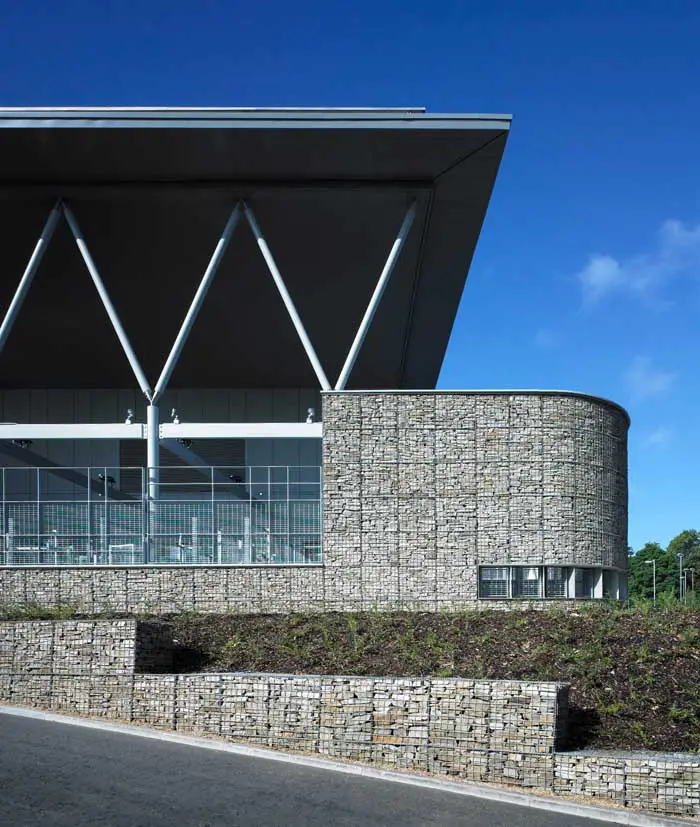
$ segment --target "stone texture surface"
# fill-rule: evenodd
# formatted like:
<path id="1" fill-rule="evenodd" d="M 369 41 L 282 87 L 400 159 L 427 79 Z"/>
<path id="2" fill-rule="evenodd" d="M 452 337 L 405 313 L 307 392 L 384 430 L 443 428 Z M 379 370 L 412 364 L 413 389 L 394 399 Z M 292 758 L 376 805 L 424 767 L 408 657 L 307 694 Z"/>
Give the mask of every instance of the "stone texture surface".
<path id="1" fill-rule="evenodd" d="M 478 605 L 477 566 L 519 564 L 606 567 L 627 570 L 627 417 L 620 408 L 604 401 L 570 394 L 445 393 L 361 393 L 324 394 L 323 422 L 325 595 L 334 607 L 397 608 L 432 610 L 470 608 Z M 488 602 L 490 608 L 513 607 L 517 604 Z M 342 579 L 334 577 L 335 568 L 344 571 Z"/>
<path id="2" fill-rule="evenodd" d="M 417 770 L 459 778 L 549 790 L 558 794 L 610 799 L 623 806 L 639 807 L 670 815 L 700 815 L 700 759 L 697 755 L 623 754 L 599 752 L 556 753 L 566 734 L 568 686 L 560 684 L 432 678 L 383 678 L 339 676 L 252 674 L 141 674 L 140 667 L 166 665 L 172 644 L 160 623 L 140 626 L 133 620 L 0 623 L 0 701 L 146 724 L 154 727 L 368 762 L 376 765 Z"/>
<path id="3" fill-rule="evenodd" d="M 85 613 L 166 613 L 183 611 L 265 613 L 269 612 L 377 609 L 455 610 L 467 608 L 518 608 L 519 602 L 478 601 L 477 572 L 478 565 L 539 564 L 627 569 L 627 417 L 619 407 L 597 399 L 572 394 L 427 392 L 423 393 L 331 392 L 323 394 L 323 566 L 285 567 L 157 567 L 81 569 L 0 569 L 0 603 L 72 604 Z"/>
<path id="4" fill-rule="evenodd" d="M 554 793 L 608 799 L 620 805 L 638 807 L 670 815 L 695 816 L 700 815 L 700 757 L 693 755 L 671 755 L 635 753 L 625 754 L 587 752 L 583 753 L 560 753 L 554 756 Z"/>
<path id="5" fill-rule="evenodd" d="M 207 567 L 149 566 L 135 568 L 64 568 L 51 570 L 52 577 L 48 580 L 42 576 L 48 570 L 39 568 L 0 569 L 0 604 L 19 605 L 30 603 L 46 607 L 70 606 L 85 614 L 111 613 L 116 614 L 138 613 L 155 615 L 192 611 L 211 613 L 287 613 L 293 607 L 295 611 L 325 611 L 324 572 L 322 566 L 278 567 L 269 570 L 254 566 L 240 567 Z M 25 586 L 31 591 L 30 598 L 25 596 Z"/>

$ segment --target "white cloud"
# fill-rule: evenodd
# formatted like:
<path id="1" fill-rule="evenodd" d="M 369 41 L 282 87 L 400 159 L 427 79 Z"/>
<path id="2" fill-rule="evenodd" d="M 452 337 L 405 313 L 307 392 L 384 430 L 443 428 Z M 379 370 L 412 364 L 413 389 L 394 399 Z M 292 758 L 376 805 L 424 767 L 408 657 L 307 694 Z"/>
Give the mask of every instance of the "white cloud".
<path id="1" fill-rule="evenodd" d="M 664 394 L 670 389 L 676 378 L 676 373 L 661 370 L 654 367 L 650 359 L 638 355 L 625 375 L 626 383 L 633 399 L 638 400 Z"/>
<path id="2" fill-rule="evenodd" d="M 673 431 L 669 428 L 665 426 L 660 426 L 648 434 L 644 441 L 647 446 L 658 446 L 667 444 L 673 439 Z"/>
<path id="3" fill-rule="evenodd" d="M 592 255 L 586 265 L 577 275 L 586 303 L 594 303 L 613 292 L 626 292 L 640 295 L 648 293 L 680 275 L 700 273 L 700 224 L 694 227 L 687 227 L 679 220 L 668 220 L 660 227 L 656 251 L 634 256 L 627 259 L 618 259 L 609 255 Z"/>

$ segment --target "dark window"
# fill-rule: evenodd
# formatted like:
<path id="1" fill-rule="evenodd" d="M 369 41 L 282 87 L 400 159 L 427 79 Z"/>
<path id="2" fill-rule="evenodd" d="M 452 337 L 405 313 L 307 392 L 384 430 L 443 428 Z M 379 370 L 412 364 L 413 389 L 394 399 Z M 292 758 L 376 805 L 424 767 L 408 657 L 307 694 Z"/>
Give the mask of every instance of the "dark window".
<path id="1" fill-rule="evenodd" d="M 481 567 L 479 574 L 479 596 L 483 598 L 508 598 L 508 567 Z"/>
<path id="2" fill-rule="evenodd" d="M 545 593 L 547 598 L 566 598 L 568 595 L 568 587 L 569 569 L 562 567 L 546 567 L 546 574 Z"/>
<path id="3" fill-rule="evenodd" d="M 617 572 L 609 570 L 603 570 L 603 597 L 609 599 L 618 599 L 618 579 Z"/>
<path id="4" fill-rule="evenodd" d="M 575 598 L 592 598 L 595 596 L 596 570 L 592 569 L 575 569 Z"/>
<path id="5" fill-rule="evenodd" d="M 518 598 L 537 598 L 541 596 L 540 580 L 541 576 L 539 567 L 514 567 L 511 569 L 512 581 L 512 596 Z"/>

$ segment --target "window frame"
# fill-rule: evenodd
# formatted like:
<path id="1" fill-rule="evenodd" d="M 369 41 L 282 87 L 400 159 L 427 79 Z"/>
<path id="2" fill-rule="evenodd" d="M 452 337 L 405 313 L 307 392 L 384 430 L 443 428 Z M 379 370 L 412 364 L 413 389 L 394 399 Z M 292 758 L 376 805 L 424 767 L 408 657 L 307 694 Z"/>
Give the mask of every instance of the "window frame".
<path id="1" fill-rule="evenodd" d="M 552 600 L 556 600 L 569 599 L 571 572 L 571 566 L 551 566 L 545 565 L 544 587 L 545 599 Z M 551 581 L 547 575 L 550 570 L 557 570 L 563 574 L 563 578 L 555 580 L 552 578 L 553 582 L 559 583 L 563 583 L 563 594 L 549 594 L 547 584 Z"/>
<path id="2" fill-rule="evenodd" d="M 534 566 L 510 566 L 510 593 L 511 599 L 516 599 L 531 600 L 542 599 L 543 585 L 543 566 L 538 565 Z M 537 587 L 537 594 L 529 594 L 521 593 L 520 590 L 525 583 L 534 581 L 530 578 L 525 577 L 523 580 L 516 575 L 519 573 L 528 572 L 536 569 L 537 573 L 536 583 Z M 516 587 L 519 592 L 516 594 Z"/>
<path id="3" fill-rule="evenodd" d="M 608 599 L 622 600 L 626 583 L 626 574 L 616 569 L 602 567 L 549 565 L 545 564 L 529 565 L 481 565 L 477 566 L 477 599 L 486 601 L 501 600 L 605 600 L 605 580 L 612 572 L 617 586 L 617 597 L 608 597 Z M 537 570 L 537 594 L 522 594 L 522 587 L 529 579 L 522 579 L 522 572 Z M 557 583 L 558 594 L 550 594 L 548 588 L 548 571 L 558 571 L 561 575 L 550 582 Z M 499 590 L 503 593 L 487 593 L 490 584 L 501 584 Z M 486 577 L 487 572 L 502 575 Z M 586 594 L 583 593 L 583 585 L 587 585 Z M 534 582 L 531 577 L 528 582 Z"/>
<path id="4" fill-rule="evenodd" d="M 499 600 L 510 599 L 510 566 L 479 566 L 478 571 L 478 598 L 488 600 Z M 485 595 L 482 590 L 485 583 L 502 583 L 505 585 L 505 594 L 502 595 L 492 594 Z M 505 572 L 505 577 L 494 577 L 484 578 L 483 573 L 487 571 L 500 571 Z"/>

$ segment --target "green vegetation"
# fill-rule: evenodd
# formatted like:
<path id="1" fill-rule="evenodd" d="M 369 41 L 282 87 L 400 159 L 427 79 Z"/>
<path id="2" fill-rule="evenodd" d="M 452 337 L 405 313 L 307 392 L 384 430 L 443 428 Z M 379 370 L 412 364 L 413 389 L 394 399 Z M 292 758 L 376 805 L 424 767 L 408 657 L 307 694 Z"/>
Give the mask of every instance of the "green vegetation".
<path id="1" fill-rule="evenodd" d="M 651 610 L 646 606 L 630 609 L 614 604 L 586 604 L 572 612 L 550 611 L 442 613 L 383 613 L 208 616 L 170 616 L 177 645 L 176 666 L 177 671 L 258 671 L 288 673 L 428 676 L 567 682 L 571 685 L 571 746 L 611 749 L 650 749 L 668 751 L 700 751 L 700 611 L 677 603 L 671 608 Z"/>
<path id="2" fill-rule="evenodd" d="M 56 607 L 48 608 L 32 603 L 19 605 L 8 605 L 0 604 L 0 621 L 20 621 L 43 620 L 67 620 L 76 617 L 77 613 L 77 606 L 63 605 Z"/>
<path id="3" fill-rule="evenodd" d="M 665 549 L 657 543 L 649 542 L 636 552 L 630 549 L 629 564 L 629 595 L 631 600 L 637 602 L 653 599 L 654 568 L 656 572 L 657 605 L 672 605 L 680 596 L 681 583 L 684 576 L 685 602 L 700 608 L 700 533 L 696 530 L 685 530 L 673 539 Z M 682 575 L 681 569 L 686 570 Z"/>
<path id="4" fill-rule="evenodd" d="M 439 613 L 380 612 L 273 615 L 205 615 L 189 612 L 164 618 L 171 625 L 175 647 L 175 671 L 234 671 L 327 674 L 426 676 L 568 682 L 571 687 L 571 747 L 700 752 L 700 610 L 669 600 L 669 606 L 653 609 L 648 601 L 630 609 L 614 603 L 584 603 L 575 610 Z M 66 619 L 79 616 L 71 606 L 44 609 L 31 605 L 0 608 L 0 620 Z"/>

